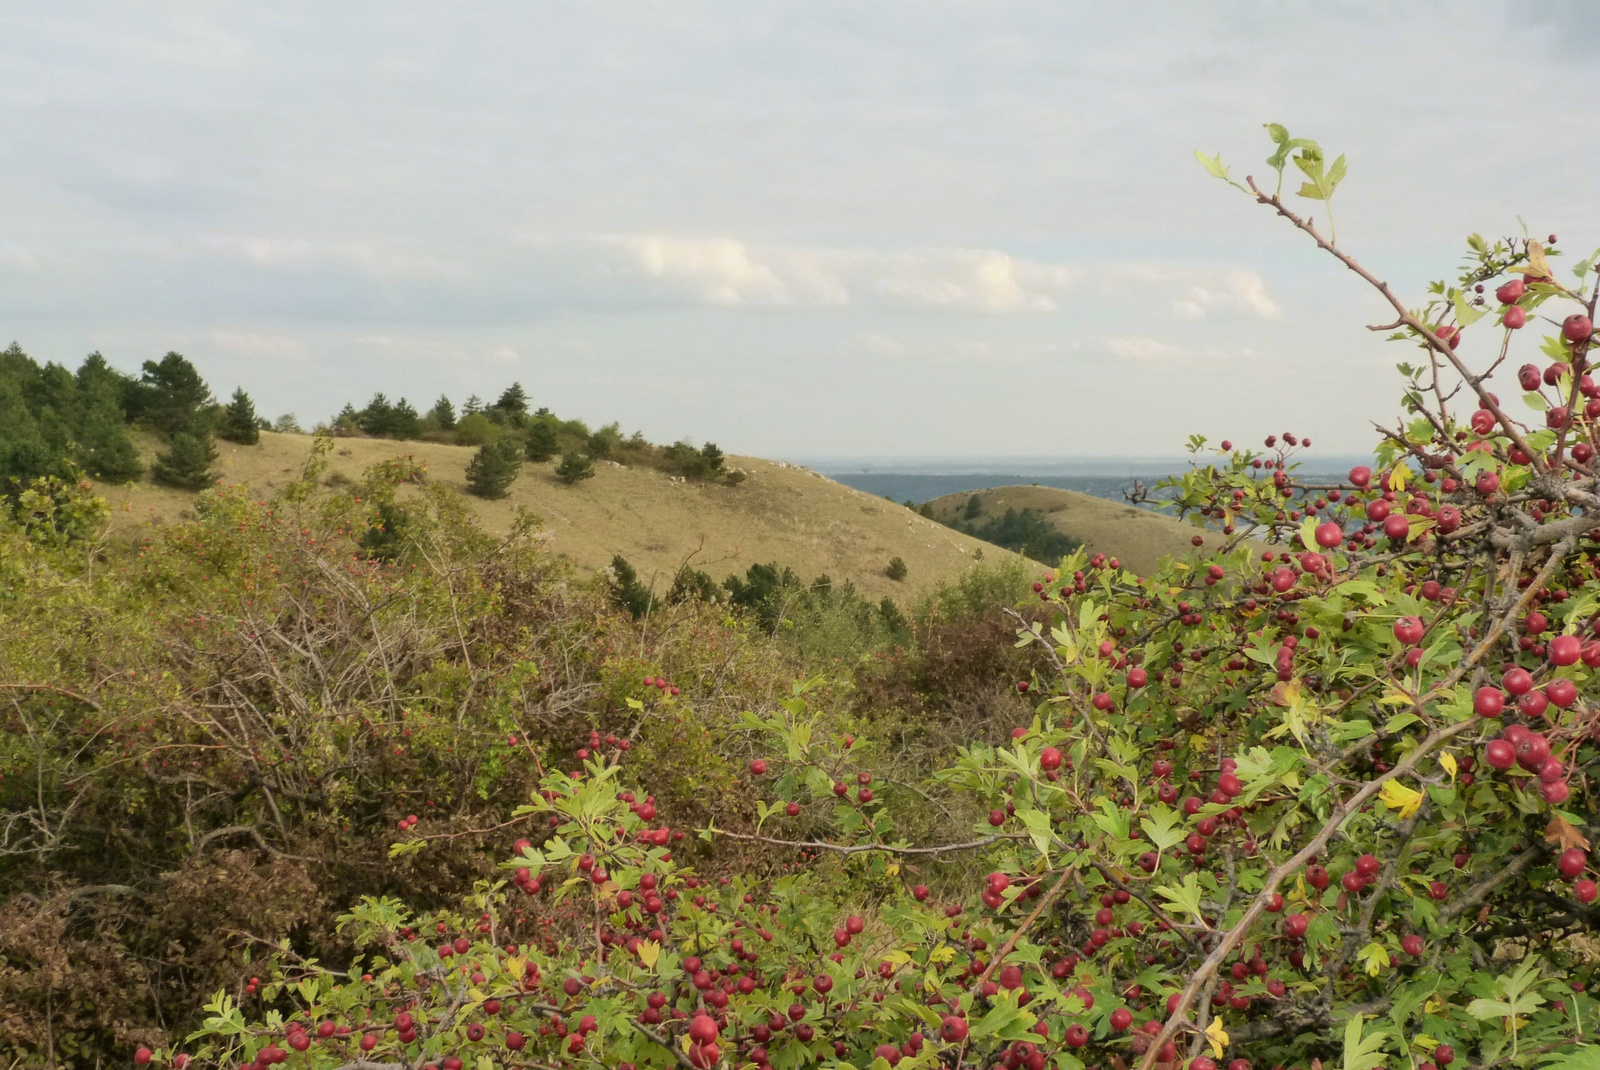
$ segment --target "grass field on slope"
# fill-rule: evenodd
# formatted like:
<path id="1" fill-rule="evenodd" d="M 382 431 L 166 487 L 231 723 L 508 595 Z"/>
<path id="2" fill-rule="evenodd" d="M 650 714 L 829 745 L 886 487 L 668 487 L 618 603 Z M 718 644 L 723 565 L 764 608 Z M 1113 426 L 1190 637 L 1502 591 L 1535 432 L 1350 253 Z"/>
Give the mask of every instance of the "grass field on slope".
<path id="1" fill-rule="evenodd" d="M 936 498 L 929 503 L 937 519 L 943 521 L 962 514 L 970 498 L 976 493 L 983 510 L 977 522 L 1003 514 L 1009 508 L 1038 510 L 1054 528 L 1082 542 L 1092 552 L 1103 552 L 1143 575 L 1153 572 L 1161 558 L 1169 556 L 1184 557 L 1196 551 L 1190 540 L 1202 530 L 1163 514 L 1069 490 L 1049 487 L 1016 485 L 952 494 Z M 1222 540 L 1218 532 L 1204 532 L 1207 548 L 1215 548 Z"/>
<path id="2" fill-rule="evenodd" d="M 757 562 L 790 566 L 807 582 L 824 572 L 837 581 L 852 580 L 863 593 L 903 601 L 911 594 L 959 575 L 978 560 L 994 562 L 1013 557 L 1009 552 L 951 530 L 908 509 L 784 463 L 730 456 L 726 463 L 748 475 L 739 486 L 676 482 L 657 470 L 596 462 L 594 478 L 569 487 L 554 478 L 554 463 L 525 463 L 508 496 L 494 502 L 468 496 L 489 530 L 506 531 L 519 505 L 543 517 L 552 547 L 588 569 L 605 567 L 618 552 L 634 564 L 641 578 L 663 592 L 685 558 L 718 581 Z M 465 469 L 474 451 L 468 446 L 341 437 L 331 454 L 329 475 L 354 479 L 375 462 L 407 453 L 426 463 L 429 480 L 465 491 Z M 311 449 L 310 436 L 264 433 L 255 447 L 218 441 L 218 472 L 225 483 L 246 483 L 266 496 L 297 476 Z M 101 487 L 122 523 L 178 519 L 191 505 L 193 494 L 152 485 L 148 479 L 130 487 Z M 893 556 L 904 558 L 909 570 L 904 581 L 892 581 L 882 573 Z M 146 462 L 154 453 L 154 442 L 143 444 Z"/>

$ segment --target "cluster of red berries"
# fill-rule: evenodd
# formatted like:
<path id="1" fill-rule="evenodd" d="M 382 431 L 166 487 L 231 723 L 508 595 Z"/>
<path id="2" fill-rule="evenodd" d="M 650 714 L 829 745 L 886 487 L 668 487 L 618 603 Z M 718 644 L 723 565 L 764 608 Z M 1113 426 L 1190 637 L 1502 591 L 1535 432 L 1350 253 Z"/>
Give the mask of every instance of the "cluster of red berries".
<path id="1" fill-rule="evenodd" d="M 652 688 L 668 696 L 675 697 L 681 694 L 679 687 L 672 685 L 665 677 L 645 677 L 642 682 L 643 686 L 647 688 Z"/>

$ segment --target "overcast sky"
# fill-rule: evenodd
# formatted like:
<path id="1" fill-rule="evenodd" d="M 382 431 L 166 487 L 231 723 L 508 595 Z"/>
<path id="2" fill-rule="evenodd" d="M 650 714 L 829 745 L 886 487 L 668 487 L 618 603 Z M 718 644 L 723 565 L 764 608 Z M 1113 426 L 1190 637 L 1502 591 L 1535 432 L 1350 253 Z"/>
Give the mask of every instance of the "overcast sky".
<path id="1" fill-rule="evenodd" d="M 156 3 L 0 0 L 0 331 L 38 358 L 73 364 L 95 348 L 124 369 L 175 348 L 193 359 L 219 395 L 243 384 L 266 414 L 294 411 L 308 424 L 380 389 L 426 408 L 438 394 L 492 396 L 513 379 L 558 413 L 759 455 L 1174 455 L 1190 431 L 1243 440 L 1292 429 L 1332 452 L 1359 452 L 1397 400 L 1396 351 L 1362 328 L 1383 316 L 1375 295 L 1193 161 L 1201 147 L 1261 175 L 1267 119 L 1349 155 L 1350 175 L 1335 202 L 1341 241 L 1413 298 L 1456 263 L 1466 233 L 1560 232 L 1572 249 L 1600 244 L 1592 91 L 1600 71 L 1600 16 L 1583 0 L 1425 3 L 1119 2 L 476 2 Z"/>

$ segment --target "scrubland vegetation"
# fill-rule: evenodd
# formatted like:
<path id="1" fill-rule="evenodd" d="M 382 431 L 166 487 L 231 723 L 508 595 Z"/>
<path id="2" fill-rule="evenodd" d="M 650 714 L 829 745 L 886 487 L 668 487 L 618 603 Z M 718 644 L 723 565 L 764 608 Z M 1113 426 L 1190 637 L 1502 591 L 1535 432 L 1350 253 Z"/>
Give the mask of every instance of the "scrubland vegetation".
<path id="1" fill-rule="evenodd" d="M 1255 448 L 1190 440 L 1196 464 L 1166 488 L 1195 545 L 1143 575 L 1102 549 L 1075 548 L 1055 567 L 997 564 L 889 608 L 843 583 L 753 561 L 721 582 L 686 563 L 661 590 L 621 556 L 591 580 L 549 550 L 527 513 L 491 534 L 464 500 L 402 456 L 332 489 L 323 475 L 337 440 L 322 437 L 304 472 L 268 496 L 227 485 L 200 493 L 186 521 L 107 533 L 105 503 L 54 463 L 11 488 L 0 546 L 0 1046 L 15 1066 L 126 1064 L 205 1068 L 721 1067 L 1308 1068 L 1593 1067 L 1600 907 L 1593 856 L 1600 658 L 1600 494 L 1594 467 L 1600 391 L 1589 372 L 1597 288 L 1595 259 L 1560 262 L 1555 238 L 1470 239 L 1466 265 L 1413 309 L 1306 217 L 1294 195 L 1327 209 L 1346 165 L 1274 125 L 1271 183 L 1239 182 L 1213 158 L 1204 165 L 1373 289 L 1403 362 L 1402 415 L 1337 487 L 1297 479 L 1304 440 L 1286 432 Z M 89 463 L 93 420 L 72 416 L 58 448 Z M 193 421 L 167 420 L 171 451 Z"/>

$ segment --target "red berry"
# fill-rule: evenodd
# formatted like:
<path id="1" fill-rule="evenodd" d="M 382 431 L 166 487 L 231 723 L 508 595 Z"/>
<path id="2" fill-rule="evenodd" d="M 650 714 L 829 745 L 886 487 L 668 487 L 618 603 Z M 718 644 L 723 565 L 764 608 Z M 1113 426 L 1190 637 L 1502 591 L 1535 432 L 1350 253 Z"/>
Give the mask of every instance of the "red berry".
<path id="1" fill-rule="evenodd" d="M 691 1022 L 688 1031 L 688 1035 L 693 1042 L 703 1045 L 716 1040 L 720 1031 L 716 1021 L 708 1015 L 702 1013 L 697 1015 Z"/>

